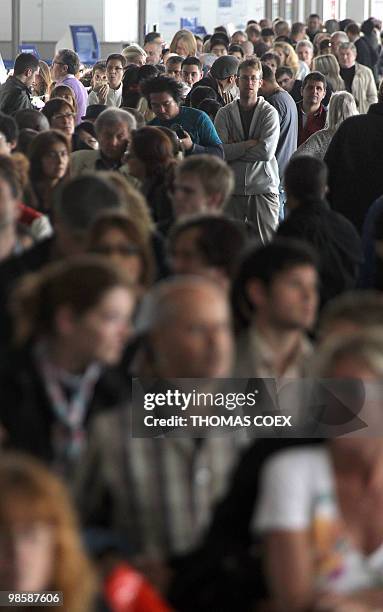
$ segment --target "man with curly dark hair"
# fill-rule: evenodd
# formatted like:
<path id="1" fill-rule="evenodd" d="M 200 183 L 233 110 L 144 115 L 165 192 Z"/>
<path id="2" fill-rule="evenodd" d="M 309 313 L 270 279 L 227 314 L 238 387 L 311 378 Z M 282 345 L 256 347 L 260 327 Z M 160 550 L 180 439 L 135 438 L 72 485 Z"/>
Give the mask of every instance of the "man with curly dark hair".
<path id="1" fill-rule="evenodd" d="M 223 147 L 220 139 L 211 120 L 206 114 L 199 110 L 181 105 L 183 91 L 182 84 L 169 77 L 163 75 L 147 80 L 141 86 L 142 92 L 155 116 L 149 125 L 167 127 L 175 130 L 179 138 L 181 146 L 186 155 L 205 153 L 212 154 L 224 158 Z"/>

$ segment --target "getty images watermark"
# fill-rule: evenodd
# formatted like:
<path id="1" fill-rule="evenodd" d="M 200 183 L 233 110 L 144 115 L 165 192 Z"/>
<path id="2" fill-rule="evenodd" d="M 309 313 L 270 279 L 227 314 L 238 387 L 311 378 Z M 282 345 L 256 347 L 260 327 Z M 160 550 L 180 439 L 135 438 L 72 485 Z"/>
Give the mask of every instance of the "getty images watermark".
<path id="1" fill-rule="evenodd" d="M 379 407 L 383 400 L 383 384 L 367 385 L 357 380 L 330 380 L 304 379 L 276 381 L 272 379 L 222 379 L 216 380 L 196 379 L 148 380 L 134 379 L 131 411 L 132 425 L 132 436 L 137 437 L 206 437 L 227 435 L 241 430 L 254 437 L 289 437 L 324 438 L 345 435 L 383 435 L 383 411 Z"/>

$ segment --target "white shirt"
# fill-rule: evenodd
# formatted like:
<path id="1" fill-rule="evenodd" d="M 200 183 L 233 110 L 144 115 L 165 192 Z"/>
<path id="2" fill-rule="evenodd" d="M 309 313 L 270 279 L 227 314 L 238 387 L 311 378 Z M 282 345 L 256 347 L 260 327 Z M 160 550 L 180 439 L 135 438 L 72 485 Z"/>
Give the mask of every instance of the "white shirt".
<path id="1" fill-rule="evenodd" d="M 259 533 L 275 530 L 286 530 L 290 531 L 309 530 L 314 562 L 315 584 L 318 591 L 327 591 L 346 594 L 365 589 L 381 588 L 383 584 L 383 543 L 369 556 L 356 549 L 348 537 L 337 501 L 335 475 L 327 448 L 308 447 L 288 449 L 277 453 L 267 461 L 262 473 L 260 494 L 254 521 L 255 530 Z"/>
<path id="2" fill-rule="evenodd" d="M 117 90 L 115 90 L 109 87 L 105 104 L 109 107 L 120 107 L 122 99 L 122 82 Z M 88 99 L 88 106 L 92 104 L 99 104 L 101 103 L 96 92 L 94 90 L 89 93 Z"/>

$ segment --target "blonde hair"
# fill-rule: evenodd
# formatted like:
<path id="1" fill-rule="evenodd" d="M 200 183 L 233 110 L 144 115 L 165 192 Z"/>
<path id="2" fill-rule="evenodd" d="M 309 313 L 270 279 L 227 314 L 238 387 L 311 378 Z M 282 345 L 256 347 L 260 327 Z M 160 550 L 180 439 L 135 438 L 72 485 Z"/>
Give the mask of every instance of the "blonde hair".
<path id="1" fill-rule="evenodd" d="M 39 60 L 39 74 L 44 87 L 44 93 L 39 95 L 44 95 L 46 100 L 49 99 L 49 94 L 52 84 L 52 80 L 50 68 L 46 62 L 42 60 Z"/>
<path id="2" fill-rule="evenodd" d="M 0 529 L 7 531 L 12 525 L 42 522 L 52 527 L 54 531 L 55 547 L 51 582 L 46 588 L 63 592 L 65 612 L 89 612 L 92 608 L 97 587 L 94 573 L 83 549 L 76 516 L 68 493 L 62 482 L 34 458 L 14 453 L 2 453 L 0 465 Z"/>
<path id="3" fill-rule="evenodd" d="M 362 363 L 374 373 L 379 378 L 383 378 L 383 334 L 382 329 L 380 326 L 349 336 L 335 336 L 330 338 L 324 342 L 313 362 L 312 367 L 314 375 L 320 378 L 331 378 L 334 369 L 337 363 L 343 360 L 352 358 L 356 362 Z"/>
<path id="4" fill-rule="evenodd" d="M 335 92 L 345 90 L 345 84 L 343 80 L 340 75 L 340 68 L 337 60 L 334 55 L 330 54 L 326 54 L 324 55 L 320 55 L 314 58 L 312 66 L 313 71 L 318 71 L 322 73 L 330 83 L 332 87 Z"/>
<path id="5" fill-rule="evenodd" d="M 145 197 L 133 186 L 129 182 L 123 175 L 116 172 L 106 171 L 101 174 L 118 189 L 117 190 L 124 204 L 124 211 L 129 218 L 132 219 L 142 233 L 149 239 L 150 235 L 155 230 L 155 225 L 152 219 Z"/>
<path id="6" fill-rule="evenodd" d="M 178 42 L 182 40 L 184 42 L 185 46 L 188 50 L 188 56 L 197 56 L 197 44 L 194 36 L 189 30 L 183 29 L 176 32 L 170 44 L 170 49 L 169 47 L 170 52 L 178 54 L 176 50 Z"/>
<path id="7" fill-rule="evenodd" d="M 326 122 L 326 128 L 336 131 L 343 121 L 349 117 L 354 116 L 359 114 L 355 100 L 352 94 L 346 91 L 339 91 L 332 94 L 329 105 Z"/>
<path id="8" fill-rule="evenodd" d="M 281 49 L 285 56 L 285 60 L 282 65 L 286 66 L 292 69 L 294 73 L 294 76 L 296 76 L 299 70 L 300 65 L 299 63 L 299 59 L 295 51 L 291 45 L 285 42 L 277 42 L 273 44 L 273 49 Z"/>

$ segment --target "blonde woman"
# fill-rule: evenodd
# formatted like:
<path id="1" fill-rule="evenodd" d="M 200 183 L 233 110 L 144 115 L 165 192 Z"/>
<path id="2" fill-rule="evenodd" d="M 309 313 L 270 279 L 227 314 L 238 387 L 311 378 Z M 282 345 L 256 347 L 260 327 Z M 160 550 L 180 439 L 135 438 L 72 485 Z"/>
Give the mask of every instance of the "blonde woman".
<path id="1" fill-rule="evenodd" d="M 190 31 L 186 30 L 179 30 L 174 36 L 171 42 L 170 47 L 170 52 L 178 55 L 184 57 L 193 56 L 197 56 L 197 45 L 196 40 L 194 36 Z"/>
<path id="2" fill-rule="evenodd" d="M 282 66 L 286 66 L 292 69 L 294 73 L 295 78 L 299 80 L 303 80 L 310 71 L 306 63 L 300 61 L 295 51 L 291 45 L 287 43 L 283 42 L 276 42 L 273 46 L 272 50 L 280 57 Z"/>
<path id="3" fill-rule="evenodd" d="M 354 98 L 349 92 L 344 91 L 340 91 L 333 94 L 330 100 L 325 128 L 310 136 L 306 142 L 299 146 L 293 157 L 300 155 L 309 155 L 314 156 L 319 159 L 324 159 L 327 150 L 333 136 L 343 121 L 349 117 L 357 115 L 358 112 Z"/>
<path id="4" fill-rule="evenodd" d="M 341 91 L 345 91 L 345 84 L 343 80 L 340 75 L 340 71 L 339 64 L 337 60 L 334 55 L 330 54 L 326 54 L 317 56 L 313 61 L 313 71 L 318 71 L 322 73 L 326 78 L 326 79 L 331 85 L 334 91 L 334 92 Z"/>

